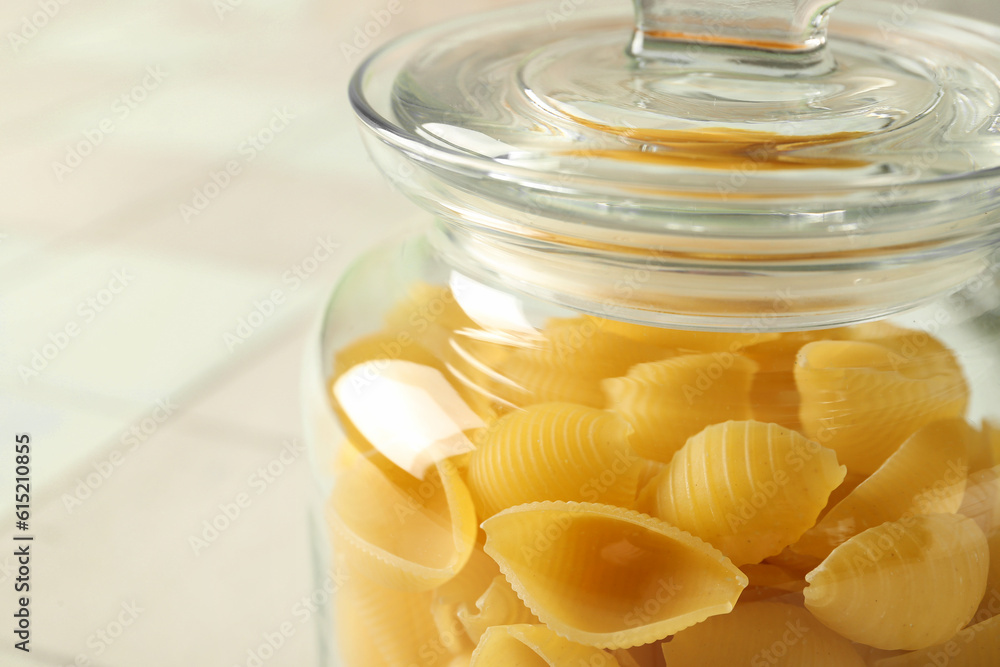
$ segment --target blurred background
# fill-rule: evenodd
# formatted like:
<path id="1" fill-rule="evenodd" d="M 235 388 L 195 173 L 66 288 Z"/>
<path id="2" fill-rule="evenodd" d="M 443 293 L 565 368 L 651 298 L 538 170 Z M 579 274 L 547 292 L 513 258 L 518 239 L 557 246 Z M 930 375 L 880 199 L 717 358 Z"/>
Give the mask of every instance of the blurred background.
<path id="1" fill-rule="evenodd" d="M 458 15 L 514 3 L 508 0 L 171 0 L 4 0 L 0 13 L 0 425 L 0 636 L 0 665 L 183 666 L 315 666 L 323 650 L 324 576 L 312 548 L 314 521 L 321 504 L 309 471 L 299 390 L 304 354 L 316 341 L 315 324 L 337 274 L 364 248 L 415 227 L 423 216 L 385 183 L 365 158 L 346 96 L 347 78 L 360 61 L 392 36 Z M 13 439 L 26 432 L 32 440 L 31 577 L 31 653 L 12 649 L 14 595 Z M 918 4 L 1000 22 L 1000 7 L 992 0 L 916 0 Z"/>

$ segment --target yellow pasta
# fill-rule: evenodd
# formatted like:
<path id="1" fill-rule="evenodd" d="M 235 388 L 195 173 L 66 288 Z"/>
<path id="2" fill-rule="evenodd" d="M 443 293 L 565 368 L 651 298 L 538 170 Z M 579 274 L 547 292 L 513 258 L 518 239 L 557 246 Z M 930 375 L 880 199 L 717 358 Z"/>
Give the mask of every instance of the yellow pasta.
<path id="1" fill-rule="evenodd" d="M 1000 616 L 1000 531 L 987 537 L 990 561 L 988 567 L 986 590 L 980 603 L 974 618 L 978 622 L 994 616 Z"/>
<path id="2" fill-rule="evenodd" d="M 971 620 L 986 588 L 989 553 L 985 536 L 972 520 L 956 514 L 915 515 L 869 529 L 839 545 L 818 568 L 806 576 L 805 605 L 822 623 L 850 640 L 887 650 L 916 650 L 947 641 Z"/>
<path id="3" fill-rule="evenodd" d="M 600 648 L 626 648 L 656 641 L 716 614 L 728 613 L 747 584 L 746 576 L 710 545 L 674 527 L 643 514 L 605 505 L 587 503 L 541 502 L 514 507 L 497 514 L 482 524 L 487 536 L 485 551 L 495 559 L 516 593 L 546 626 L 572 641 Z"/>
<path id="4" fill-rule="evenodd" d="M 467 605 L 463 605 L 458 612 L 458 617 L 472 643 L 478 643 L 488 627 L 497 625 L 536 624 L 538 620 L 517 596 L 503 575 L 498 575 L 475 603 L 475 612 Z"/>
<path id="5" fill-rule="evenodd" d="M 485 592 L 495 578 L 501 576 L 497 564 L 477 546 L 465 566 L 457 575 L 434 591 L 431 610 L 439 634 L 453 652 L 471 654 L 479 637 L 470 639 L 461 616 L 462 610 L 474 604 Z"/>
<path id="6" fill-rule="evenodd" d="M 667 463 L 688 438 L 709 425 L 727 420 L 742 420 L 750 418 L 751 410 L 749 395 L 751 383 L 758 366 L 747 358 L 728 353 L 685 355 L 634 366 L 625 377 L 609 379 L 603 383 L 610 409 L 622 415 L 636 429 L 632 441 L 634 449 L 643 457 Z"/>
<path id="7" fill-rule="evenodd" d="M 826 628 L 801 607 L 765 601 L 739 605 L 730 614 L 714 617 L 679 633 L 670 641 L 661 645 L 666 666 L 729 667 L 757 667 L 761 665 L 793 667 L 864 667 L 864 662 L 849 642 Z"/>
<path id="8" fill-rule="evenodd" d="M 935 646 L 893 657 L 886 658 L 875 662 L 873 667 L 996 667 L 1000 662 L 1000 616 L 995 616 L 961 631 L 949 641 Z"/>
<path id="9" fill-rule="evenodd" d="M 497 394 L 510 405 L 523 406 L 548 402 L 570 402 L 597 408 L 604 407 L 605 400 L 600 380 L 625 374 L 633 364 L 661 358 L 672 353 L 667 350 L 634 342 L 603 330 L 601 326 L 604 321 L 590 318 L 551 321 L 542 339 L 512 352 L 497 368 L 504 379 L 494 385 Z"/>
<path id="10" fill-rule="evenodd" d="M 907 514 L 955 513 L 960 507 L 965 490 L 967 474 L 967 445 L 977 434 L 962 420 L 954 419 L 929 424 L 912 435 L 877 471 L 864 481 L 826 514 L 792 549 L 823 559 L 835 547 L 860 532 L 888 521 L 894 521 Z"/>
<path id="11" fill-rule="evenodd" d="M 750 396 L 753 420 L 769 423 L 776 423 L 792 430 L 801 430 L 799 419 L 799 396 L 794 375 L 795 362 L 798 351 L 807 343 L 825 339 L 835 339 L 841 330 L 781 333 L 773 339 L 764 341 L 746 348 L 742 354 L 757 363 L 759 368 L 753 379 Z"/>
<path id="12" fill-rule="evenodd" d="M 891 347 L 870 342 L 846 341 L 821 341 L 807 344 L 800 350 L 795 370 L 796 383 L 801 397 L 800 419 L 807 436 L 837 451 L 838 458 L 852 473 L 866 475 L 873 473 L 915 430 L 934 421 L 963 416 L 968 402 L 968 390 L 959 368 L 948 370 L 943 363 L 922 365 L 909 362 Z"/>
<path id="13" fill-rule="evenodd" d="M 641 325 L 622 321 L 595 319 L 604 330 L 640 343 L 688 351 L 703 352 L 725 352 L 736 353 L 750 346 L 778 338 L 778 334 L 767 332 L 734 333 L 724 332 L 684 330 Z"/>
<path id="14" fill-rule="evenodd" d="M 641 461 L 630 448 L 628 437 L 630 426 L 612 412 L 566 403 L 539 404 L 504 416 L 490 428 L 469 462 L 468 481 L 481 516 L 485 518 L 507 507 L 523 503 L 544 500 L 585 500 L 630 507 L 634 500 Z"/>
<path id="15" fill-rule="evenodd" d="M 976 471 L 969 475 L 964 495 L 958 512 L 976 521 L 982 531 L 988 536 L 994 535 L 1000 531 L 1000 464 L 992 468 Z"/>
<path id="16" fill-rule="evenodd" d="M 475 511 L 469 491 L 451 463 L 446 461 L 437 464 L 433 472 L 423 481 L 412 478 L 406 484 L 394 483 L 363 457 L 359 457 L 337 479 L 327 512 L 328 522 L 340 552 L 352 568 L 374 581 L 386 586 L 406 590 L 427 590 L 448 581 L 462 569 L 470 557 L 477 534 Z"/>
<path id="17" fill-rule="evenodd" d="M 542 625 L 518 624 L 494 627 L 486 631 L 472 656 L 471 667 L 579 667 L 583 666 L 606 667 L 621 667 L 613 655 L 599 649 L 574 643 L 558 635 Z"/>
<path id="18" fill-rule="evenodd" d="M 393 667 L 382 655 L 367 625 L 358 612 L 358 605 L 364 602 L 359 597 L 360 591 L 349 583 L 334 595 L 334 616 L 335 640 L 339 656 L 346 667 Z"/>
<path id="19" fill-rule="evenodd" d="M 396 333 L 406 340 L 415 341 L 430 351 L 439 359 L 443 359 L 451 334 L 476 325 L 464 311 L 449 288 L 425 283 L 416 283 L 410 287 L 407 297 L 388 313 L 385 318 L 387 329 Z"/>
<path id="20" fill-rule="evenodd" d="M 702 538 L 717 548 L 737 565 L 759 562 L 766 557 L 776 555 L 799 538 L 812 525 L 827 502 L 830 492 L 843 481 L 847 470 L 838 463 L 834 452 L 776 424 L 747 421 L 724 423 L 710 426 L 688 440 L 659 478 L 657 500 L 657 515 L 665 521 Z"/>
<path id="21" fill-rule="evenodd" d="M 408 339 L 408 344 L 402 345 L 398 334 L 380 332 L 360 339 L 338 351 L 334 358 L 334 371 L 327 385 L 333 409 L 344 432 L 355 448 L 386 474 L 394 478 L 408 475 L 381 453 L 357 428 L 335 398 L 333 389 L 338 379 L 353 368 L 367 362 L 373 362 L 376 368 L 386 367 L 392 361 L 400 360 L 414 363 L 444 371 L 444 367 L 440 360 L 412 339 Z"/>
<path id="22" fill-rule="evenodd" d="M 969 459 L 970 473 L 1000 465 L 1000 427 L 989 420 L 983 420 L 982 425 L 977 437 L 969 443 Z"/>
<path id="23" fill-rule="evenodd" d="M 339 614 L 336 620 L 339 637 L 344 637 L 347 632 L 361 628 L 385 664 L 392 667 L 417 663 L 431 667 L 443 667 L 451 660 L 452 654 L 442 643 L 430 611 L 432 593 L 428 591 L 420 592 L 405 592 L 379 586 L 358 573 L 351 572 L 351 576 L 337 593 Z M 369 667 L 372 662 L 346 662 L 347 667 Z M 369 657 L 372 653 L 369 647 L 360 655 Z"/>

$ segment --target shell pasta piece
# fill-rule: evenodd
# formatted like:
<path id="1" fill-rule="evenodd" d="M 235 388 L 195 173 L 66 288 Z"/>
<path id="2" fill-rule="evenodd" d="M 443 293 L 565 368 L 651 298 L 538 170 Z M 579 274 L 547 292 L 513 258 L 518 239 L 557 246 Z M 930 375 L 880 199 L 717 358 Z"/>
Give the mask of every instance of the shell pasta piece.
<path id="1" fill-rule="evenodd" d="M 407 483 L 396 483 L 386 477 L 364 457 L 358 457 L 337 479 L 328 508 L 327 520 L 339 551 L 352 568 L 377 583 L 402 590 L 426 590 L 442 584 L 458 574 L 470 557 L 477 535 L 476 518 L 471 496 L 454 465 L 447 461 L 439 462 L 424 481 L 411 478 Z"/>
<path id="2" fill-rule="evenodd" d="M 600 648 L 626 648 L 656 641 L 714 615 L 731 611 L 748 578 L 712 546 L 670 525 L 640 513 L 606 505 L 586 503 L 540 502 L 509 508 L 482 523 L 487 536 L 485 551 L 495 559 L 516 593 L 545 625 L 570 640 Z"/>
<path id="3" fill-rule="evenodd" d="M 838 457 L 851 473 L 867 475 L 873 473 L 917 429 L 934 421 L 963 416 L 968 402 L 968 390 L 960 370 L 905 364 L 899 353 L 888 347 L 875 343 L 859 341 L 821 341 L 807 344 L 800 350 L 795 370 L 796 381 L 801 398 L 800 419 L 806 435 L 837 451 Z"/>
<path id="4" fill-rule="evenodd" d="M 504 416 L 491 426 L 469 462 L 468 481 L 482 518 L 486 518 L 507 507 L 533 501 L 550 500 L 589 500 L 630 507 L 634 500 L 641 462 L 628 443 L 629 425 L 614 413 L 578 405 L 563 403 L 539 404 Z"/>
<path id="5" fill-rule="evenodd" d="M 779 334 L 758 332 L 746 333 L 737 333 L 706 331 L 684 330 L 642 325 L 614 320 L 596 320 L 602 323 L 603 330 L 637 342 L 688 351 L 707 352 L 727 352 L 736 353 L 748 347 L 777 338 Z"/>
<path id="6" fill-rule="evenodd" d="M 851 640 L 885 650 L 916 650 L 946 641 L 971 621 L 986 588 L 989 555 L 986 538 L 975 522 L 959 514 L 911 516 L 866 530 L 838 546 L 820 566 L 806 576 L 805 605 L 823 624 Z"/>
<path id="7" fill-rule="evenodd" d="M 498 575 L 474 605 L 478 611 L 474 612 L 465 604 L 458 611 L 458 617 L 468 636 L 473 642 L 477 644 L 488 627 L 498 625 L 511 625 L 529 623 L 538 623 L 538 619 L 528 609 L 516 594 L 502 575 Z"/>
<path id="8" fill-rule="evenodd" d="M 948 642 L 916 651 L 876 661 L 873 667 L 922 667 L 942 665 L 949 667 L 994 667 L 1000 663 L 1000 616 L 996 616 L 964 629 Z"/>
<path id="9" fill-rule="evenodd" d="M 341 636 L 353 627 L 362 627 L 385 664 L 392 667 L 417 663 L 427 667 L 442 667 L 450 661 L 451 653 L 442 642 L 430 611 L 432 592 L 409 592 L 390 589 L 374 583 L 357 573 L 351 571 L 351 576 L 336 595 L 343 600 L 338 605 L 340 616 L 337 621 Z M 348 663 L 348 667 L 369 667 L 370 663 Z"/>
<path id="10" fill-rule="evenodd" d="M 574 643 L 558 635 L 543 625 L 523 624 L 490 627 L 484 634 L 472 656 L 470 667 L 578 667 L 582 666 L 605 667 L 620 667 L 619 663 L 611 653 L 595 648 Z"/>
<path id="11" fill-rule="evenodd" d="M 714 617 L 679 633 L 671 641 L 660 645 L 667 666 L 727 667 L 769 665 L 792 667 L 864 667 L 865 663 L 849 642 L 823 626 L 804 609 L 792 605 L 765 601 L 738 605 L 731 613 Z"/>
<path id="12" fill-rule="evenodd" d="M 752 415 L 749 397 L 751 383 L 758 366 L 747 358 L 728 353 L 685 355 L 634 366 L 625 377 L 609 379 L 603 383 L 610 408 L 624 417 L 636 429 L 632 441 L 634 449 L 643 457 L 667 463 L 688 438 L 709 425 L 722 421 L 748 419 Z"/>
<path id="13" fill-rule="evenodd" d="M 548 402 L 570 402 L 598 408 L 605 406 L 600 383 L 604 379 L 625 374 L 633 364 L 661 358 L 671 352 L 657 347 L 634 342 L 603 330 L 604 320 L 592 318 L 552 320 L 539 340 L 527 342 L 522 348 L 513 351 L 496 369 L 504 377 L 494 385 L 495 392 L 501 399 L 517 407 Z"/>
<path id="14" fill-rule="evenodd" d="M 977 435 L 963 420 L 954 419 L 933 423 L 921 429 L 904 442 L 876 472 L 864 481 L 834 507 L 793 547 L 796 551 L 823 558 L 836 546 L 856 534 L 885 522 L 896 520 L 908 513 L 921 514 L 955 513 L 961 505 L 967 478 L 967 443 Z"/>
<path id="15" fill-rule="evenodd" d="M 736 564 L 758 563 L 766 557 L 776 555 L 799 538 L 814 522 L 826 503 L 831 491 L 843 481 L 847 470 L 838 463 L 834 452 L 776 424 L 747 421 L 724 423 L 710 426 L 688 440 L 658 479 L 656 509 L 660 518 L 711 543 Z"/>

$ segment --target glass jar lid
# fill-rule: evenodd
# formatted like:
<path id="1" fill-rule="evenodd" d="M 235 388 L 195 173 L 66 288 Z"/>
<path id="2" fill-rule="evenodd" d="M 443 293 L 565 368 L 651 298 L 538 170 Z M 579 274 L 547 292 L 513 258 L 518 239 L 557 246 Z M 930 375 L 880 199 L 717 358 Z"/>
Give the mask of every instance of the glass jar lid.
<path id="1" fill-rule="evenodd" d="M 918 8 L 918 3 L 849 2 L 833 11 L 839 0 L 636 0 L 634 16 L 624 0 L 562 3 L 519 7 L 438 26 L 392 44 L 363 63 L 352 83 L 352 104 L 368 131 L 369 146 L 383 171 L 423 207 L 480 233 L 602 255 L 611 263 L 640 254 L 707 282 L 722 257 L 747 276 L 801 269 L 802 265 L 903 267 L 891 278 L 869 271 L 863 279 L 845 272 L 825 297 L 839 309 L 853 308 L 842 289 L 863 282 L 887 291 L 872 298 L 872 314 L 889 300 L 900 306 L 915 296 L 913 264 L 997 242 L 1000 184 L 1000 27 Z M 934 270 L 961 280 L 962 272 L 942 260 Z M 512 261 L 508 249 L 479 263 Z M 731 308 L 733 294 L 719 300 L 718 312 Z M 665 307 L 651 302 L 627 307 L 648 310 Z M 581 265 L 565 289 L 590 270 Z"/>

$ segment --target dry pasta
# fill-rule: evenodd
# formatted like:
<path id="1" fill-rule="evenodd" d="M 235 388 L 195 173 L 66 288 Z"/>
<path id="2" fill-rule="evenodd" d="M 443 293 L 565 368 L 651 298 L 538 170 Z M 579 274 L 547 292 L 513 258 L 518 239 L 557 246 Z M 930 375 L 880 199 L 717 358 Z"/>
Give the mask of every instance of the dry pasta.
<path id="1" fill-rule="evenodd" d="M 788 667 L 864 667 L 864 662 L 848 641 L 827 629 L 800 606 L 765 601 L 739 605 L 731 613 L 715 617 L 677 634 L 670 642 L 661 644 L 666 666 L 726 667 L 768 665 L 780 665 Z"/>
<path id="2" fill-rule="evenodd" d="M 837 547 L 818 568 L 806 576 L 805 605 L 825 625 L 851 640 L 887 650 L 917 650 L 948 640 L 971 620 L 986 588 L 989 553 L 985 536 L 972 520 L 955 514 L 913 516 L 868 529 Z"/>
<path id="3" fill-rule="evenodd" d="M 808 440 L 800 434 L 777 425 L 746 421 L 711 425 L 688 440 L 658 479 L 656 511 L 660 518 L 709 542 L 738 565 L 761 562 L 765 557 L 776 555 L 799 538 L 812 524 L 827 502 L 830 492 L 843 481 L 847 470 L 838 464 L 835 452 Z"/>
<path id="4" fill-rule="evenodd" d="M 629 507 L 635 498 L 640 461 L 629 445 L 630 426 L 615 413 L 567 403 L 538 404 L 504 416 L 488 430 L 470 460 L 468 478 L 481 517 L 486 518 L 507 507 L 533 501 L 550 500 L 570 500 L 604 502 Z"/>
<path id="5" fill-rule="evenodd" d="M 755 363 L 739 355 L 714 353 L 676 356 L 665 360 L 636 365 L 623 377 L 606 380 L 603 385 L 608 397 L 608 406 L 632 424 L 636 431 L 632 439 L 633 447 L 642 457 L 667 463 L 687 439 L 709 425 L 730 419 L 741 420 L 751 418 L 749 394 L 752 380 L 757 368 Z"/>
<path id="6" fill-rule="evenodd" d="M 489 628 L 484 634 L 472 656 L 471 667 L 576 667 L 581 665 L 597 667 L 620 667 L 618 662 L 612 654 L 596 648 L 576 644 L 558 635 L 543 625 L 515 624 Z"/>
<path id="7" fill-rule="evenodd" d="M 870 342 L 850 341 L 820 341 L 807 344 L 800 350 L 795 370 L 796 383 L 801 396 L 800 419 L 806 435 L 837 451 L 839 460 L 853 473 L 867 475 L 872 473 L 917 429 L 934 421 L 963 416 L 968 402 L 968 390 L 960 371 L 925 374 L 931 366 L 917 366 L 913 375 L 906 370 L 914 370 L 912 365 L 901 364 L 898 353 L 889 347 Z"/>
<path id="8" fill-rule="evenodd" d="M 714 615 L 729 612 L 747 583 L 746 576 L 710 545 L 674 527 L 643 514 L 605 505 L 587 503 L 543 502 L 511 507 L 482 523 L 487 535 L 485 549 L 500 565 L 502 571 L 518 595 L 545 625 L 570 640 L 600 648 L 625 648 L 656 641 Z M 648 600 L 657 602 L 651 609 L 646 606 Z"/>
<path id="9" fill-rule="evenodd" d="M 374 581 L 386 586 L 403 590 L 427 590 L 448 581 L 462 569 L 470 557 L 477 535 L 475 511 L 469 491 L 452 464 L 447 461 L 439 463 L 425 481 L 410 478 L 409 484 L 395 484 L 364 458 L 359 456 L 338 478 L 328 508 L 328 522 L 341 554 L 352 568 Z"/>
<path id="10" fill-rule="evenodd" d="M 963 420 L 954 419 L 929 424 L 910 437 L 877 471 L 864 481 L 826 514 L 793 548 L 797 551 L 823 558 L 836 546 L 858 533 L 888 521 L 894 521 L 908 513 L 919 514 L 954 513 L 959 509 L 965 491 L 967 472 L 967 445 L 976 435 Z"/>

